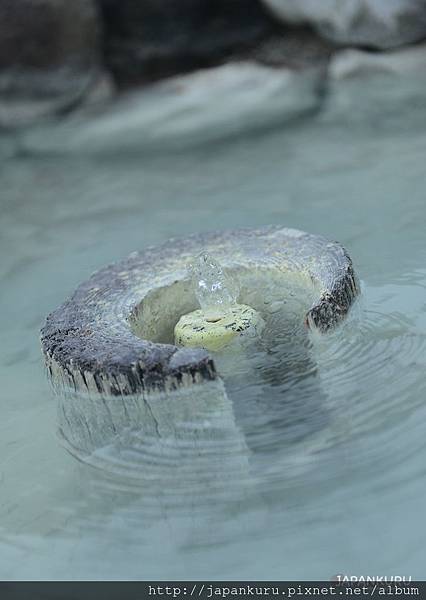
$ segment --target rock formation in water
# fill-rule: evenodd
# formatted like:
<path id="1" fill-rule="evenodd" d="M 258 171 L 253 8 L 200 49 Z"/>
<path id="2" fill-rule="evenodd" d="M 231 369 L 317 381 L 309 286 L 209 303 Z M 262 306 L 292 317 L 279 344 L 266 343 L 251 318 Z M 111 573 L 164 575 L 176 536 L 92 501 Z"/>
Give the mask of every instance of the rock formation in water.
<path id="1" fill-rule="evenodd" d="M 46 366 L 52 381 L 56 387 L 116 396 L 172 390 L 205 381 L 216 380 L 218 376 L 212 358 L 200 348 L 179 348 L 174 345 L 174 327 L 181 317 L 197 308 L 195 293 L 189 281 L 186 264 L 202 252 L 214 254 L 227 271 L 227 276 L 240 279 L 239 304 L 246 304 L 264 315 L 268 311 L 264 299 L 283 298 L 286 281 L 301 284 L 307 303 L 299 318 L 311 329 L 325 333 L 333 329 L 344 320 L 360 290 L 350 257 L 343 247 L 320 236 L 278 226 L 270 226 L 258 229 L 243 229 L 193 235 L 183 239 L 172 239 L 164 244 L 130 256 L 99 271 L 79 286 L 70 300 L 48 316 L 41 337 Z"/>

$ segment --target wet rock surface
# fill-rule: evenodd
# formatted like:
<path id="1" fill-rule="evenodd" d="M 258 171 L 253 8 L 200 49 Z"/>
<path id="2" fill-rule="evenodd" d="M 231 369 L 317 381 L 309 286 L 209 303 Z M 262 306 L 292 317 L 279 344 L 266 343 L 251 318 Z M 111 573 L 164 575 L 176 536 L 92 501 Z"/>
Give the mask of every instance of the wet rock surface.
<path id="1" fill-rule="evenodd" d="M 201 349 L 180 349 L 173 344 L 158 340 L 165 324 L 174 323 L 194 305 L 193 289 L 185 292 L 187 262 L 202 251 L 213 252 L 224 267 L 237 273 L 244 289 L 244 279 L 248 274 L 250 305 L 260 288 L 253 278 L 261 266 L 270 269 L 270 273 L 290 278 L 301 277 L 305 292 L 313 295 L 313 302 L 305 317 L 308 328 L 324 332 L 333 329 L 345 318 L 360 289 L 349 255 L 343 247 L 320 236 L 278 226 L 269 226 L 257 229 L 241 229 L 192 235 L 185 238 L 171 239 L 160 246 L 133 253 L 128 257 L 97 272 L 79 286 L 70 299 L 48 316 L 41 332 L 41 342 L 49 376 L 55 386 L 106 395 L 121 396 L 139 393 L 166 392 L 217 379 L 217 372 L 212 357 Z M 257 302 L 265 309 L 263 294 L 252 308 L 258 311 Z M 150 309 L 150 301 L 156 305 L 156 310 Z M 160 307 L 158 291 L 162 298 Z M 172 361 L 175 354 L 179 357 Z"/>

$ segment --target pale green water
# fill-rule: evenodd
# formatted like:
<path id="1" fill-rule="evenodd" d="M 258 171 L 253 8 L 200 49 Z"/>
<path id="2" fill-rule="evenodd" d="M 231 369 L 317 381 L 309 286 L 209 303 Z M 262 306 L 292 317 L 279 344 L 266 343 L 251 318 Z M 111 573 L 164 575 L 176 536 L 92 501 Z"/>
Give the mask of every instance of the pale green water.
<path id="1" fill-rule="evenodd" d="M 300 122 L 288 128 L 191 151 L 100 157 L 20 157 L 4 159 L 0 174 L 1 229 L 0 464 L 0 577 L 21 578 L 330 578 L 335 573 L 426 576 L 424 560 L 426 477 L 426 201 L 426 104 L 418 101 L 426 91 L 420 89 L 415 101 L 349 118 L 338 112 Z M 276 223 L 324 235 L 342 242 L 351 253 L 364 286 L 362 306 L 355 317 L 331 338 L 314 341 L 316 361 L 305 354 L 305 346 L 292 347 L 282 320 L 270 326 L 277 334 L 270 357 L 255 371 L 238 364 L 229 382 L 236 425 L 249 450 L 250 482 L 241 464 L 241 487 L 237 499 L 234 489 L 201 502 L 188 483 L 187 493 L 168 491 L 161 498 L 144 489 L 125 490 L 113 474 L 107 480 L 65 453 L 55 438 L 55 403 L 44 376 L 37 334 L 46 314 L 64 300 L 94 269 L 147 245 L 189 232 Z"/>

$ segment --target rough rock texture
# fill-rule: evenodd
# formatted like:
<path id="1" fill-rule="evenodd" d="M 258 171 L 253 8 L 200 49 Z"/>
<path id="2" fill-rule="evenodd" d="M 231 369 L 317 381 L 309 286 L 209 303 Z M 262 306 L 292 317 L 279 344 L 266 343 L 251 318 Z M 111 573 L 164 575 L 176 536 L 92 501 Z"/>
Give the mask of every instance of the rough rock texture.
<path id="1" fill-rule="evenodd" d="M 97 8 L 91 0 L 1 0 L 0 5 L 0 126 L 10 126 L 24 124 L 38 117 L 67 110 L 80 102 L 82 97 L 90 92 L 99 76 L 100 32 Z"/>
<path id="2" fill-rule="evenodd" d="M 58 388 L 114 396 L 137 394 L 149 395 L 154 392 L 168 392 L 197 383 L 218 379 L 215 366 L 209 354 L 201 349 L 179 348 L 172 344 L 173 328 L 180 316 L 196 308 L 194 293 L 188 282 L 187 263 L 203 250 L 218 258 L 223 267 L 239 274 L 240 280 L 250 293 L 257 293 L 264 308 L 264 288 L 257 278 L 266 271 L 279 279 L 279 295 L 284 277 L 300 279 L 307 294 L 313 294 L 314 302 L 306 317 L 307 326 L 324 331 L 331 329 L 345 317 L 358 291 L 357 282 L 349 256 L 339 244 L 321 237 L 277 226 L 254 230 L 249 229 L 196 235 L 183 239 L 171 240 L 162 246 L 150 248 L 99 271 L 78 287 L 71 299 L 49 315 L 40 335 L 48 373 Z M 258 311 L 252 296 L 249 304 Z M 167 343 L 169 328 L 171 341 Z"/>
<path id="3" fill-rule="evenodd" d="M 240 51 L 251 47 L 269 35 L 276 27 L 274 21 L 258 0 L 99 0 L 105 23 L 105 55 L 107 65 L 111 68 L 119 83 L 126 85 L 147 81 L 198 68 L 213 65 Z"/>
<path id="4" fill-rule="evenodd" d="M 267 7 L 284 22 L 296 24 L 305 23 L 312 25 L 321 35 L 337 43 L 385 49 L 418 41 L 426 37 L 426 0 L 263 0 Z"/>

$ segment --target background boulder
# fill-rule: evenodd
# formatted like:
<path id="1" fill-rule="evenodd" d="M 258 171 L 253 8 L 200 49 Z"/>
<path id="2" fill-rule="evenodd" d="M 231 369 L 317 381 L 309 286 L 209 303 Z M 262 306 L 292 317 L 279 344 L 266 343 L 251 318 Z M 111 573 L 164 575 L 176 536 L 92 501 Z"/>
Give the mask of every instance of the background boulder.
<path id="1" fill-rule="evenodd" d="M 313 26 L 320 34 L 334 42 L 347 45 L 353 45 L 385 49 L 418 41 L 426 37 L 426 0 L 263 0 L 266 6 L 285 23 L 307 23 Z"/>
<path id="2" fill-rule="evenodd" d="M 7 126 L 25 124 L 38 117 L 66 110 L 78 103 L 88 94 L 99 77 L 100 37 L 100 27 L 97 8 L 91 0 L 1 0 L 0 5 L 0 125 Z"/>
<path id="3" fill-rule="evenodd" d="M 174 74 L 217 64 L 234 54 L 250 48 L 270 34 L 278 26 L 259 0 L 98 0 L 103 17 L 105 29 L 105 60 L 119 84 L 127 85 L 157 79 Z"/>

